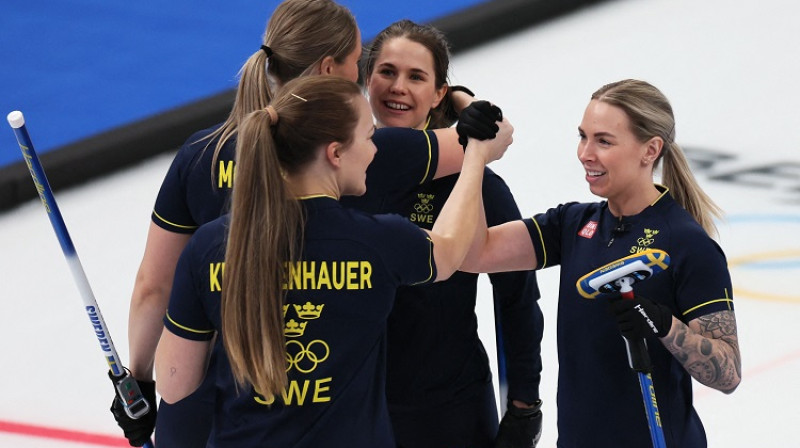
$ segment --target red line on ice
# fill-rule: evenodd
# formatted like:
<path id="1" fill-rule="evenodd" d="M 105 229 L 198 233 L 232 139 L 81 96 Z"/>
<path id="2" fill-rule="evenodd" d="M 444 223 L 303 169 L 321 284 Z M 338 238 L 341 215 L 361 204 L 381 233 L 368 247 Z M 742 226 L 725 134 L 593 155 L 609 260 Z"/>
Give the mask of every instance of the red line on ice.
<path id="1" fill-rule="evenodd" d="M 110 447 L 126 447 L 130 446 L 127 440 L 123 437 L 112 436 L 58 428 L 15 422 L 0 420 L 0 432 L 23 435 L 33 437 L 55 439 L 67 442 L 73 442 Z"/>

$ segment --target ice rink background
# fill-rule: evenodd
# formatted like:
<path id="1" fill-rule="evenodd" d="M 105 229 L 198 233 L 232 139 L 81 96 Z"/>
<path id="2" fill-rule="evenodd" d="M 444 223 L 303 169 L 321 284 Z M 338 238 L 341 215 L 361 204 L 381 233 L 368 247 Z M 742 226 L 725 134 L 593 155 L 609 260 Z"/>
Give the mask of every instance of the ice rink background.
<path id="1" fill-rule="evenodd" d="M 499 104 L 515 126 L 515 143 L 504 159 L 492 165 L 508 182 L 525 216 L 570 200 L 596 200 L 588 192 L 575 152 L 578 124 L 591 93 L 603 84 L 625 78 L 642 78 L 659 87 L 671 100 L 677 117 L 677 143 L 710 163 L 694 165 L 699 182 L 729 215 L 720 225 L 720 242 L 730 261 L 743 362 L 743 383 L 730 397 L 697 385 L 695 404 L 706 426 L 710 447 L 799 446 L 794 428 L 800 416 L 800 340 L 796 330 L 800 314 L 800 294 L 792 281 L 800 272 L 800 146 L 795 136 L 800 126 L 800 59 L 795 55 L 800 39 L 795 22 L 800 6 L 788 0 L 739 1 L 617 0 L 563 18 L 458 55 L 452 60 L 452 80 Z M 0 389 L 0 447 L 116 446 L 121 435 L 108 411 L 112 392 L 104 361 L 50 224 L 39 201 L 32 201 L 0 215 L 0 298 L 0 352 L 4 364 Z M 126 171 L 55 195 L 121 358 L 127 360 L 127 310 L 134 277 L 141 258 L 152 204 L 173 154 L 162 155 Z M 539 274 L 545 323 L 543 389 L 545 428 L 540 447 L 556 446 L 555 403 L 557 369 L 555 343 L 557 267 Z M 491 303 L 486 292 L 477 311 L 488 352 L 494 357 Z M 18 151 L 9 127 L 0 133 L 0 151 Z M 27 123 L 35 145 L 37 131 L 48 123 Z M 82 432 L 68 443 L 59 429 Z M 586 366 L 586 381 L 592 381 L 592 366 Z M 91 434 L 112 438 L 91 440 Z M 611 404 L 596 411 L 611 412 Z"/>

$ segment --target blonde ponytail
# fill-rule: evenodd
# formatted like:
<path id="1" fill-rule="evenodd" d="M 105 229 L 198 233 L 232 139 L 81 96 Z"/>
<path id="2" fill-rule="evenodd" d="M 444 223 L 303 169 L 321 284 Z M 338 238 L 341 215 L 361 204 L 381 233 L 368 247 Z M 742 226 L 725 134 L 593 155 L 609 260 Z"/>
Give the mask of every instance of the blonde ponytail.
<path id="1" fill-rule="evenodd" d="M 288 385 L 285 346 L 283 310 L 286 292 L 283 288 L 285 263 L 298 259 L 302 251 L 304 218 L 302 206 L 292 195 L 282 174 L 300 172 L 316 159 L 320 150 L 332 142 L 340 142 L 346 149 L 351 142 L 359 115 L 355 100 L 361 93 L 360 87 L 353 82 L 332 76 L 313 76 L 294 79 L 276 91 L 276 97 L 268 108 L 258 110 L 245 116 L 241 123 L 237 138 L 237 177 L 232 197 L 221 302 L 222 337 L 234 377 L 240 386 L 250 384 L 261 394 L 268 398 L 280 393 Z"/>
<path id="2" fill-rule="evenodd" d="M 700 187 L 691 171 L 688 163 L 680 146 L 675 143 L 671 143 L 662 149 L 662 181 L 670 190 L 671 194 L 675 201 L 688 211 L 710 236 L 716 237 L 718 233 L 714 221 L 715 217 L 719 219 L 723 218 L 723 211 Z"/>

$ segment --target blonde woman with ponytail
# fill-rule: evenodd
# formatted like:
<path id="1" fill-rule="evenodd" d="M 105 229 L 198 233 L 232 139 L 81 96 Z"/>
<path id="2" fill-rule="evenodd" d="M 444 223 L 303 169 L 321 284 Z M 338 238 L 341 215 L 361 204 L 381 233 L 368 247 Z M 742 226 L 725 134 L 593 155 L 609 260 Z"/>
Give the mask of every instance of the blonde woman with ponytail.
<path id="1" fill-rule="evenodd" d="M 163 182 L 153 210 L 143 257 L 136 277 L 130 304 L 129 325 L 130 370 L 151 403 L 151 413 L 137 420 L 130 419 L 116 400 L 112 406 L 112 412 L 131 443 L 141 446 L 155 429 L 158 445 L 188 448 L 204 448 L 210 431 L 213 408 L 213 376 L 191 397 L 173 406 L 161 402 L 156 413 L 154 384 L 152 380 L 155 349 L 163 326 L 161 322 L 167 305 L 177 259 L 192 234 L 199 226 L 220 216 L 226 205 L 234 180 L 234 152 L 236 131 L 243 117 L 250 112 L 264 108 L 271 101 L 276 87 L 296 77 L 312 74 L 326 74 L 357 80 L 361 47 L 360 33 L 354 17 L 347 8 L 329 0 L 284 0 L 273 12 L 260 43 L 242 67 L 233 107 L 225 122 L 197 132 L 189 137 L 176 156 Z"/>
<path id="2" fill-rule="evenodd" d="M 235 148 L 237 131 L 245 115 L 269 105 L 277 88 L 293 79 L 310 75 L 326 75 L 356 81 L 358 77 L 358 62 L 362 52 L 360 31 L 352 14 L 347 8 L 330 0 L 284 0 L 275 9 L 260 40 L 242 67 L 232 110 L 224 122 L 193 134 L 179 150 L 162 183 L 151 217 L 146 244 L 131 296 L 128 333 L 130 354 L 129 367 L 151 405 L 151 412 L 138 420 L 129 419 L 119 400 L 114 400 L 111 411 L 130 442 L 141 446 L 155 429 L 161 445 L 188 448 L 205 448 L 206 440 L 202 432 L 184 428 L 210 428 L 213 409 L 213 378 L 209 377 L 197 393 L 174 405 L 161 403 L 156 414 L 155 387 L 152 380 L 154 353 L 163 326 L 161 322 L 167 306 L 177 259 L 193 233 L 202 225 L 220 216 L 226 209 L 235 179 Z M 375 134 L 375 143 L 381 151 L 372 170 L 381 174 L 370 176 L 371 190 L 391 192 L 408 189 L 426 180 L 456 173 L 460 168 L 464 153 L 454 129 L 427 131 L 384 129 Z"/>
<path id="3" fill-rule="evenodd" d="M 375 132 L 370 107 L 355 83 L 337 77 L 315 76 L 295 79 L 281 88 L 267 108 L 250 113 L 241 122 L 237 136 L 238 173 L 229 213 L 201 227 L 193 236 L 178 262 L 173 289 L 156 355 L 157 389 L 167 403 L 175 403 L 192 393 L 202 383 L 214 338 L 221 339 L 226 356 L 221 356 L 216 371 L 217 402 L 212 442 L 215 447 L 267 446 L 282 447 L 395 447 L 384 391 L 387 318 L 399 286 L 445 280 L 460 266 L 480 225 L 480 193 L 485 164 L 499 158 L 511 142 L 512 128 L 505 119 L 497 123 L 498 132 L 492 140 L 469 139 L 459 180 L 432 230 L 423 230 L 398 215 L 371 215 L 341 206 L 341 196 L 365 194 L 367 170 L 377 151 L 372 139 Z"/>
<path id="4" fill-rule="evenodd" d="M 562 447 L 586 446 L 624 448 L 652 446 L 638 382 L 631 372 L 621 335 L 630 340 L 646 339 L 653 364 L 652 378 L 658 400 L 658 415 L 668 447 L 707 447 L 706 432 L 692 404 L 692 379 L 727 394 L 735 391 L 741 380 L 741 363 L 731 283 L 725 255 L 715 240 L 716 231 L 713 220 L 722 212 L 701 189 L 692 174 L 676 138 L 675 118 L 669 100 L 648 82 L 628 79 L 603 86 L 592 95 L 578 129 L 578 156 L 591 192 L 606 200 L 594 203 L 566 203 L 529 218 L 489 228 L 461 269 L 473 272 L 493 272 L 561 266 L 558 323 L 559 378 L 558 383 L 558 441 Z M 580 296 L 575 285 L 580 277 L 608 263 L 649 248 L 665 250 L 672 259 L 668 270 L 634 286 L 635 299 L 626 301 L 608 293 L 590 301 Z M 654 182 L 655 168 L 661 164 L 663 185 Z"/>

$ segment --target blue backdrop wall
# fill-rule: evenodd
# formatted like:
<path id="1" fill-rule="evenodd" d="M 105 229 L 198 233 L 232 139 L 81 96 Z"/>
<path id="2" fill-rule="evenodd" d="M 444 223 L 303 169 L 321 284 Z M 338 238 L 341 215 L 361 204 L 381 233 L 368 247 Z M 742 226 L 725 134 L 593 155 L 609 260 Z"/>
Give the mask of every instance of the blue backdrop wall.
<path id="1" fill-rule="evenodd" d="M 0 17 L 0 114 L 21 110 L 52 189 L 56 191 L 126 167 L 163 152 L 177 148 L 191 133 L 222 121 L 230 111 L 238 71 L 244 61 L 259 48 L 266 23 L 279 0 L 172 0 L 165 2 L 146 0 L 124 3 L 95 0 L 32 0 L 1 3 Z M 368 42 L 385 26 L 402 18 L 432 24 L 444 32 L 456 53 L 602 0 L 405 0 L 401 2 L 368 0 L 338 0 L 353 12 L 361 28 L 363 41 Z M 0 210 L 8 209 L 37 195 L 10 128 L 0 134 Z"/>
<path id="2" fill-rule="evenodd" d="M 20 110 L 25 114 L 37 151 L 41 153 L 121 125 L 148 117 L 234 87 L 238 68 L 260 45 L 267 19 L 279 0 L 233 0 L 227 1 L 187 0 L 120 2 L 93 0 L 4 1 L 0 15 L 0 61 L 4 69 L 0 71 L 0 110 L 4 115 L 13 110 Z M 482 0 L 397 1 L 340 1 L 357 17 L 365 42 L 391 22 L 403 17 L 426 23 L 476 4 Z M 0 167 L 22 159 L 10 130 L 1 141 Z"/>

